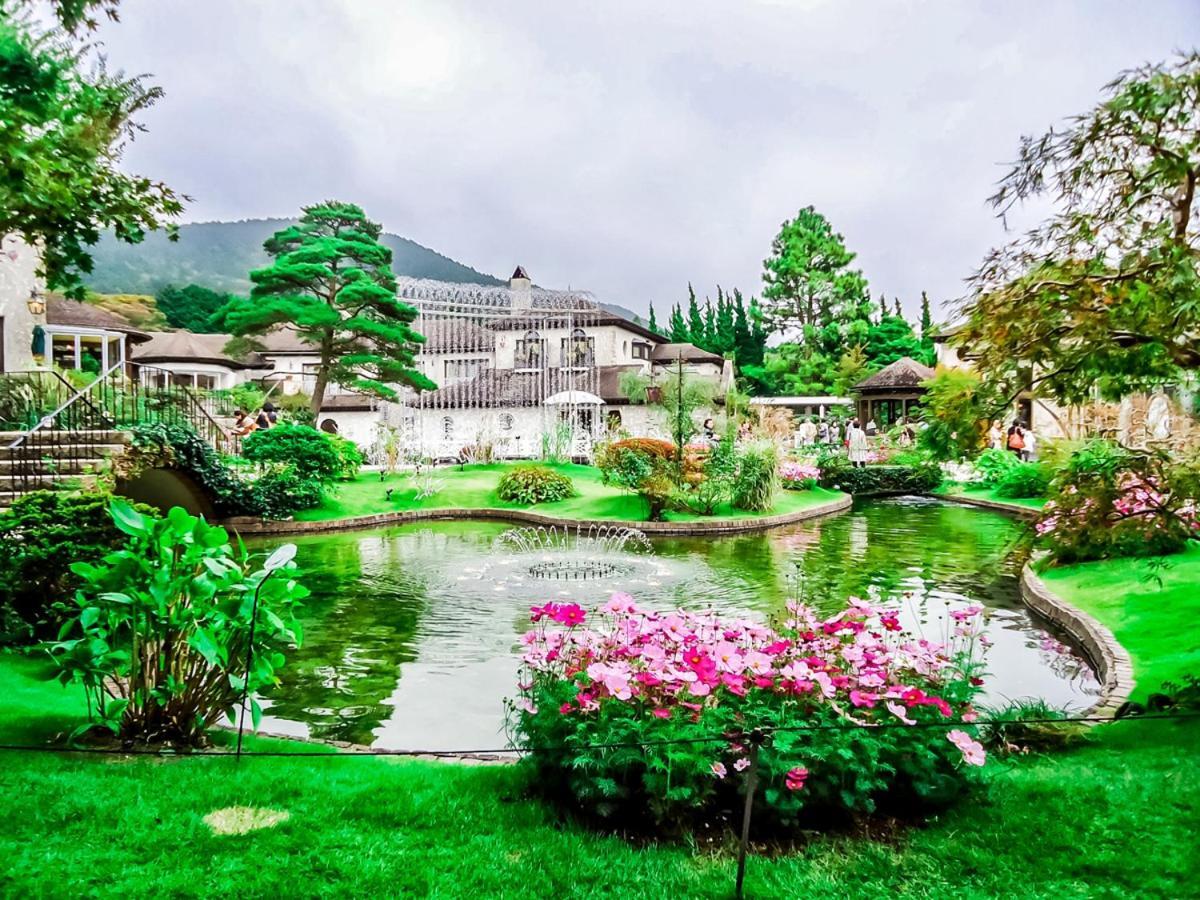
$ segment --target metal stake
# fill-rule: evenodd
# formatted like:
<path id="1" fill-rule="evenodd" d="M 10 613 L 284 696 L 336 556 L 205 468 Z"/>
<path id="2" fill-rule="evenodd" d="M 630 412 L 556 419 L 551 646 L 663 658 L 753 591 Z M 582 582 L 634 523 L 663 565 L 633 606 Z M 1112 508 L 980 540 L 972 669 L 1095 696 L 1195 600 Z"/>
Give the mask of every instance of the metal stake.
<path id="1" fill-rule="evenodd" d="M 242 753 L 245 714 L 248 692 L 250 669 L 252 664 L 253 646 L 257 617 L 257 610 L 259 595 L 264 584 L 273 573 L 275 569 L 267 569 L 256 588 L 252 603 L 251 619 L 245 669 L 235 757 L 239 763 Z"/>
<path id="2" fill-rule="evenodd" d="M 735 893 L 736 900 L 742 900 L 746 858 L 747 853 L 754 795 L 757 787 L 759 748 L 766 738 L 762 729 L 754 729 L 748 734 L 750 764 L 746 772 L 745 797 L 742 828 L 738 859 Z"/>

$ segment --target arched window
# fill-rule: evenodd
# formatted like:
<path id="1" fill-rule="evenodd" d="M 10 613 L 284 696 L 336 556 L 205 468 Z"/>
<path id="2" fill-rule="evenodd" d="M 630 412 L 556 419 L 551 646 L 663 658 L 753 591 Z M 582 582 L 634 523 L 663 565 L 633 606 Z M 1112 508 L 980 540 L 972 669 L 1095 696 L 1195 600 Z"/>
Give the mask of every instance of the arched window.
<path id="1" fill-rule="evenodd" d="M 526 332 L 524 338 L 517 341 L 515 351 L 515 369 L 539 369 L 543 368 L 544 342 L 535 329 Z"/>
<path id="2" fill-rule="evenodd" d="M 442 425 L 443 437 L 448 440 L 453 438 L 454 434 L 454 422 L 451 416 L 444 416 L 442 419 Z"/>
<path id="3" fill-rule="evenodd" d="M 588 336 L 582 328 L 574 328 L 569 338 L 562 339 L 561 356 L 563 366 L 569 368 L 586 368 L 594 365 L 594 339 Z"/>

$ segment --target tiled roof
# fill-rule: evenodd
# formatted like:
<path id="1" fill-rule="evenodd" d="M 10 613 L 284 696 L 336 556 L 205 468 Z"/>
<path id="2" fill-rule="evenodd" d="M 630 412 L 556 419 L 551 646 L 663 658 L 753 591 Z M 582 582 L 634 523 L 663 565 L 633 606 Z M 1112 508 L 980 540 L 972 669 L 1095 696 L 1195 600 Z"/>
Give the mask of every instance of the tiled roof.
<path id="1" fill-rule="evenodd" d="M 231 356 L 225 352 L 225 346 L 232 336 L 228 334 L 200 334 L 183 331 L 171 332 L 149 332 L 150 340 L 137 348 L 131 355 L 133 361 L 146 363 L 174 361 L 204 362 L 224 366 L 231 369 L 258 368 L 270 368 L 269 364 L 257 353 L 249 353 L 240 358 Z"/>
<path id="2" fill-rule="evenodd" d="M 934 376 L 934 370 L 908 357 L 902 357 L 871 376 L 855 385 L 855 391 L 906 388 L 921 388 L 923 383 Z"/>
<path id="3" fill-rule="evenodd" d="M 719 364 L 723 363 L 723 356 L 702 349 L 690 343 L 664 343 L 655 347 L 650 358 L 656 363 L 665 362 L 672 362 L 680 358 L 685 362 L 709 362 Z"/>
<path id="4" fill-rule="evenodd" d="M 125 333 L 133 343 L 149 340 L 148 334 L 134 327 L 127 321 L 121 317 L 95 306 L 55 295 L 48 295 L 47 299 L 46 320 L 48 325 L 91 328 Z"/>

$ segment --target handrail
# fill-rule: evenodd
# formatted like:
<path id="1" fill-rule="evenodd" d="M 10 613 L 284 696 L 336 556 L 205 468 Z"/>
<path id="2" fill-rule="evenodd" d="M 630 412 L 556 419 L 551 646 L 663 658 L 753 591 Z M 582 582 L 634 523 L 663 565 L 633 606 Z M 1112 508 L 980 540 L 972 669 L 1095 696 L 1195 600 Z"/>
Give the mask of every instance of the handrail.
<path id="1" fill-rule="evenodd" d="M 188 385 L 175 383 L 174 387 L 178 388 L 182 396 L 186 397 L 195 417 L 197 413 L 208 421 L 212 435 L 217 439 L 213 443 L 237 445 L 229 431 L 209 411 Z M 130 364 L 138 370 L 138 378 L 134 380 L 140 385 L 142 381 L 140 376 L 142 371 L 149 371 L 155 373 L 160 373 L 168 380 L 173 373 L 169 370 L 134 362 Z"/>
<path id="2" fill-rule="evenodd" d="M 97 385 L 123 366 L 124 362 L 118 362 L 84 387 L 76 390 L 74 394 L 53 411 L 45 415 L 33 426 L 24 432 L 8 445 L 8 449 L 15 449 L 20 446 L 36 432 L 51 425 L 55 419 L 75 403 L 83 400 L 91 407 L 93 412 L 102 417 L 105 414 L 85 397 Z M 62 376 L 55 373 L 58 378 L 65 384 L 70 385 Z"/>

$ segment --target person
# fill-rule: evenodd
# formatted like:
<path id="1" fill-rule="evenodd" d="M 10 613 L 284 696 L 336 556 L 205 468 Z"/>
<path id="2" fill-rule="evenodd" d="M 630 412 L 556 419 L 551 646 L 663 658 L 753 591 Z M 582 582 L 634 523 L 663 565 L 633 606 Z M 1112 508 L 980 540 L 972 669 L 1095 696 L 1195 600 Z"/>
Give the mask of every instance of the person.
<path id="1" fill-rule="evenodd" d="M 873 417 L 867 421 L 865 429 L 866 436 L 871 437 L 875 436 L 878 432 L 878 427 Z"/>
<path id="2" fill-rule="evenodd" d="M 801 433 L 804 446 L 811 446 L 815 443 L 817 435 L 817 427 L 811 418 L 806 418 L 801 426 Z"/>
<path id="3" fill-rule="evenodd" d="M 255 418 L 255 425 L 257 430 L 267 430 L 271 428 L 273 424 L 271 417 L 275 408 L 269 402 L 265 402 Z"/>
<path id="4" fill-rule="evenodd" d="M 836 447 L 840 445 L 842 440 L 842 435 L 841 428 L 838 422 L 830 422 L 828 437 L 828 442 Z"/>
<path id="5" fill-rule="evenodd" d="M 846 434 L 848 457 L 853 466 L 857 468 L 865 468 L 868 452 L 868 443 L 866 431 L 860 427 L 857 419 L 851 419 Z"/>
<path id="6" fill-rule="evenodd" d="M 822 419 L 818 427 L 818 442 L 821 444 L 828 444 L 830 441 L 830 428 L 829 424 L 826 420 Z"/>
<path id="7" fill-rule="evenodd" d="M 250 420 L 246 411 L 239 408 L 235 410 L 235 419 L 232 430 L 233 435 L 243 437 L 251 433 L 255 430 L 256 426 L 254 422 Z"/>
<path id="8" fill-rule="evenodd" d="M 1036 436 L 1032 428 L 1023 429 L 1022 435 L 1024 443 L 1024 447 L 1021 454 L 1022 459 L 1027 462 L 1035 461 L 1037 449 L 1037 441 Z"/>
<path id="9" fill-rule="evenodd" d="M 1007 447 L 1009 451 L 1020 457 L 1024 448 L 1025 444 L 1021 426 L 1019 422 L 1014 421 L 1010 427 L 1007 434 Z"/>
<path id="10" fill-rule="evenodd" d="M 988 435 L 989 448 L 996 450 L 1003 449 L 1004 443 L 1004 432 L 999 422 L 993 419 Z"/>
<path id="11" fill-rule="evenodd" d="M 737 437 L 738 441 L 745 441 L 750 439 L 752 435 L 751 427 L 749 421 L 743 421 L 739 428 Z"/>
<path id="12" fill-rule="evenodd" d="M 711 417 L 704 420 L 701 431 L 703 439 L 708 445 L 712 446 L 717 443 L 714 420 Z"/>
<path id="13" fill-rule="evenodd" d="M 901 421 L 898 442 L 901 447 L 911 447 L 915 439 L 915 432 L 909 419 L 905 416 Z"/>

